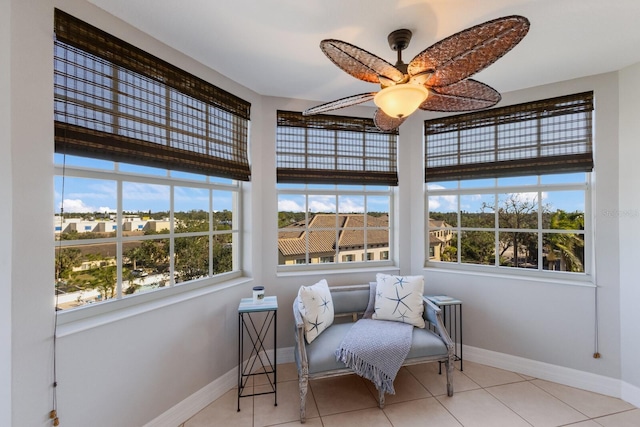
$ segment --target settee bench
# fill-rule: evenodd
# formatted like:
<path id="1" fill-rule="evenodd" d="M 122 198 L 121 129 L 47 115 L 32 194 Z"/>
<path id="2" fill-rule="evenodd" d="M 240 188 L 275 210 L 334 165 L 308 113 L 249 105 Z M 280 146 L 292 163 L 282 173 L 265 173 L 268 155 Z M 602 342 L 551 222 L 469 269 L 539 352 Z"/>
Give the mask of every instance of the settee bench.
<path id="1" fill-rule="evenodd" d="M 343 339 L 354 323 L 363 316 L 369 303 L 370 293 L 370 284 L 330 287 L 335 316 L 335 321 L 309 344 L 305 340 L 305 328 L 303 318 L 299 308 L 298 297 L 293 304 L 293 310 L 295 325 L 295 359 L 298 371 L 300 400 L 300 421 L 304 423 L 306 419 L 306 397 L 310 380 L 348 374 L 353 374 L 352 370 L 336 358 L 335 353 Z M 412 333 L 412 343 L 408 354 L 404 361 L 403 366 L 428 362 L 444 362 L 447 381 L 447 396 L 453 396 L 453 386 L 452 382 L 454 354 L 452 341 L 444 326 L 441 309 L 423 297 L 424 311 L 423 315 L 427 328 L 414 327 Z M 379 408 L 384 408 L 384 391 L 379 390 Z"/>

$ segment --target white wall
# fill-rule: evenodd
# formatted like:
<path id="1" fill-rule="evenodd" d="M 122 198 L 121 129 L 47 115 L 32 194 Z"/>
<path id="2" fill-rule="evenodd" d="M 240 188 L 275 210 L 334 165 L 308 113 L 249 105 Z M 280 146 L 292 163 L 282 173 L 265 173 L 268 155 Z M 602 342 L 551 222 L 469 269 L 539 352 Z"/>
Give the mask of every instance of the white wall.
<path id="1" fill-rule="evenodd" d="M 593 289 L 488 276 L 484 277 L 423 270 L 422 119 L 430 117 L 423 112 L 404 123 L 400 139 L 400 181 L 403 186 L 396 201 L 399 232 L 395 237 L 399 244 L 396 259 L 403 274 L 425 274 L 429 291 L 450 293 L 464 300 L 465 344 L 620 379 L 620 274 L 625 278 L 624 292 L 631 291 L 631 270 L 619 268 L 618 255 L 635 249 L 631 238 L 618 246 L 618 221 L 598 213 L 618 205 L 618 83 L 616 73 L 506 94 L 502 105 L 595 89 L 598 109 L 596 115 L 596 186 L 594 207 L 598 245 L 596 263 L 600 288 L 600 345 L 601 359 L 593 360 Z M 10 263 L 2 272 L 2 285 L 10 282 L 11 305 L 0 302 L 0 343 L 8 341 L 5 328 L 11 327 L 12 403 L 0 403 L 0 410 L 11 404 L 12 426 L 49 426 L 53 316 L 52 294 L 53 256 L 51 233 L 53 175 L 52 76 L 52 36 L 53 6 L 47 2 L 11 1 L 11 20 L 9 41 L 2 36 L 1 52 L 11 49 L 10 74 L 2 73 L 0 94 L 11 88 L 11 97 L 0 99 L 0 111 L 2 130 L 0 195 L 10 200 L 10 212 L 0 214 L 12 230 L 0 244 L 0 262 Z M 175 304 L 157 308 L 131 316 L 124 312 L 112 315 L 120 319 L 75 330 L 73 324 L 61 328 L 58 365 L 59 413 L 65 427 L 142 425 L 236 367 L 237 300 L 250 294 L 251 280 L 236 286 L 192 293 Z M 299 286 L 325 277 L 334 285 L 370 281 L 374 272 L 344 272 L 340 274 L 285 275 L 276 273 L 276 210 L 274 150 L 276 108 L 301 110 L 316 103 L 276 98 L 263 98 L 117 20 L 83 0 L 55 0 L 55 5 L 70 13 L 175 64 L 247 100 L 252 103 L 251 151 L 254 180 L 245 187 L 245 244 L 252 249 L 242 257 L 246 272 L 279 298 L 279 348 L 292 346 L 290 306 Z M 626 381 L 637 385 L 640 381 L 631 361 L 638 359 L 637 343 L 629 346 L 631 355 L 622 366 Z M 4 354 L 0 349 L 0 398 L 6 394 L 9 382 Z M 638 317 L 624 304 L 623 333 L 629 334 Z M 372 109 L 361 107 L 343 113 L 370 117 Z M 7 22 L 4 3 L 0 25 Z M 625 80 L 631 80 L 637 69 L 633 69 Z M 637 130 L 629 122 L 626 132 Z M 620 191 L 634 192 L 621 184 Z M 0 72 L 8 67 L 2 59 Z M 7 419 L 2 410 L 0 424 Z M 624 150 L 634 149 L 629 141 Z"/>
<path id="2" fill-rule="evenodd" d="M 51 149 L 53 138 L 51 94 L 53 90 L 51 44 L 52 8 L 40 2 L 11 1 L 11 41 L 10 100 L 11 110 L 10 123 L 11 177 L 9 181 L 11 201 L 8 207 L 11 211 L 11 288 L 12 311 L 11 315 L 12 341 L 12 426 L 33 426 L 48 425 L 48 413 L 51 408 L 53 305 L 52 281 L 53 257 L 50 222 L 45 218 L 53 216 L 51 196 L 53 186 Z"/>
<path id="3" fill-rule="evenodd" d="M 620 71 L 620 141 L 619 164 L 619 191 L 621 195 L 619 204 L 620 240 L 619 244 L 620 262 L 620 314 L 622 369 L 622 380 L 635 387 L 634 403 L 640 404 L 640 336 L 637 329 L 640 324 L 640 311 L 637 306 L 640 301 L 640 283 L 637 266 L 640 253 L 638 246 L 640 239 L 640 193 L 638 185 L 640 181 L 640 170 L 638 163 L 640 156 L 640 63 Z"/>
<path id="4" fill-rule="evenodd" d="M 3 297 L 0 301 L 0 425 L 10 426 L 11 422 L 11 332 L 12 300 L 11 277 L 12 255 L 11 251 L 12 237 L 12 227 L 6 227 L 3 237 L 0 241 L 0 293 Z M 0 0 L 0 182 L 5 184 L 0 186 L 0 200 L 10 201 L 12 197 L 12 165 L 10 140 L 11 136 L 10 68 L 11 42 L 10 44 L 11 12 L 10 2 L 6 0 Z M 12 210 L 6 209 L 0 209 L 0 223 L 11 224 Z M 4 206 L 8 206 L 5 201 Z"/>

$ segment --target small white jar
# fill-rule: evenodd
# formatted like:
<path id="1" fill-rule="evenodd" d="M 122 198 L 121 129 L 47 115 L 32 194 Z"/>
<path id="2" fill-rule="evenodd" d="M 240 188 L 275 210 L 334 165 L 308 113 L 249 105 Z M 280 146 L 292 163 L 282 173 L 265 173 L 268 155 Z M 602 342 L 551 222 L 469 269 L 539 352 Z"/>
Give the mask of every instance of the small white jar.
<path id="1" fill-rule="evenodd" d="M 254 287 L 253 288 L 253 303 L 256 304 L 260 304 L 264 302 L 265 291 L 264 290 L 264 286 L 256 286 Z"/>

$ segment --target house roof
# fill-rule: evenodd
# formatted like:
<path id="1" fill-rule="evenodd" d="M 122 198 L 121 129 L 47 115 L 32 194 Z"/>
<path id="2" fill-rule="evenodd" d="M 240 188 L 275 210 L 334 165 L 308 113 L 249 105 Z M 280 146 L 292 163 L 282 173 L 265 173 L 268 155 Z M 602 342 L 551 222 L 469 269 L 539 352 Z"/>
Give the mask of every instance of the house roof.
<path id="1" fill-rule="evenodd" d="M 336 253 L 336 239 L 341 249 L 354 248 L 361 248 L 364 244 L 364 230 L 365 214 L 315 214 L 310 222 L 308 235 L 304 228 L 304 221 L 297 222 L 279 229 L 278 240 L 278 249 L 285 256 L 290 256 L 304 254 L 308 239 L 309 253 L 315 254 L 322 253 Z M 367 229 L 367 246 L 388 246 L 389 242 L 388 221 L 388 216 L 375 217 L 367 214 L 367 227 L 386 227 L 382 229 Z M 341 230 L 336 238 L 336 224 Z"/>

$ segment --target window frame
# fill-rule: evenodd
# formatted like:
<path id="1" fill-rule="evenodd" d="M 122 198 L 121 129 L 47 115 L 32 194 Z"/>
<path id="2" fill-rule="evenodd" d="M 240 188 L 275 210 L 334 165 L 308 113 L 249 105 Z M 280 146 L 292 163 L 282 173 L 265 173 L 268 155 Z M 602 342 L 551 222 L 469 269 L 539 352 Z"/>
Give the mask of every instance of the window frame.
<path id="1" fill-rule="evenodd" d="M 276 197 L 278 201 L 282 195 L 295 195 L 307 198 L 315 196 L 333 196 L 337 199 L 341 196 L 363 196 L 366 205 L 366 197 L 371 196 L 378 197 L 383 196 L 389 198 L 389 222 L 388 226 L 389 244 L 388 250 L 389 255 L 387 260 L 358 260 L 354 255 L 354 261 L 345 262 L 339 261 L 343 255 L 339 249 L 333 254 L 334 262 L 325 262 L 297 264 L 277 264 L 277 273 L 308 271 L 339 271 L 349 269 L 357 269 L 386 268 L 393 266 L 394 242 L 393 211 L 395 191 L 395 187 L 389 186 L 387 190 L 380 189 L 381 186 L 369 186 L 356 185 L 352 186 L 338 185 L 325 185 L 321 188 L 311 187 L 305 184 L 300 184 L 298 188 L 292 188 L 291 184 L 277 184 L 276 189 Z M 305 258 L 310 261 L 311 257 L 308 245 L 306 245 Z M 304 231 L 308 230 L 309 213 L 306 213 Z M 349 215 L 339 213 L 336 205 L 336 212 L 331 213 L 337 215 Z M 365 223 L 363 228 L 366 234 L 367 227 Z M 336 233 L 339 228 L 335 227 Z M 362 213 L 367 214 L 366 210 Z"/>
<path id="2" fill-rule="evenodd" d="M 500 276 L 514 276 L 524 278 L 541 279 L 573 284 L 593 284 L 595 279 L 594 247 L 592 201 L 592 173 L 585 171 L 585 183 L 541 183 L 543 175 L 527 175 L 527 177 L 536 176 L 536 184 L 510 185 L 499 186 L 499 178 L 493 178 L 493 185 L 472 187 L 468 186 L 461 186 L 461 180 L 447 182 L 457 182 L 457 188 L 443 188 L 439 189 L 429 188 L 430 183 L 425 183 L 424 188 L 426 244 L 425 268 L 429 268 L 452 271 L 494 274 Z M 541 194 L 547 191 L 584 191 L 584 253 L 583 272 L 574 272 L 547 270 L 543 268 L 543 264 L 540 260 L 536 269 L 523 268 L 508 266 L 501 266 L 496 256 L 492 265 L 471 264 L 462 262 L 461 257 L 461 232 L 466 231 L 481 231 L 494 232 L 497 237 L 502 230 L 509 230 L 500 227 L 497 221 L 498 209 L 493 213 L 496 218 L 493 227 L 482 228 L 472 227 L 462 227 L 461 220 L 460 197 L 466 195 L 493 195 L 497 201 L 500 194 L 512 193 L 538 193 L 538 201 Z M 457 196 L 457 225 L 450 227 L 430 227 L 429 221 L 431 213 L 428 202 L 431 196 Z M 437 261 L 429 259 L 429 237 L 432 231 L 438 232 L 442 230 L 451 230 L 457 234 L 457 258 L 455 262 Z M 538 241 L 538 260 L 542 259 L 543 245 L 540 244 L 545 233 L 549 233 L 550 229 L 543 228 L 542 219 L 542 214 L 539 201 L 536 211 L 538 217 L 537 228 L 525 228 L 522 232 L 536 232 Z M 498 241 L 496 236 L 493 241 L 497 245 Z"/>
<path id="3" fill-rule="evenodd" d="M 113 170 L 54 163 L 54 176 L 64 178 L 78 178 L 114 181 L 117 188 L 116 236 L 97 239 L 63 240 L 56 239 L 58 224 L 54 224 L 52 238 L 54 250 L 85 244 L 98 243 L 102 244 L 111 243 L 115 244 L 117 249 L 116 261 L 117 265 L 116 288 L 116 296 L 100 302 L 58 311 L 58 315 L 62 324 L 105 314 L 136 305 L 164 299 L 200 289 L 249 280 L 243 277 L 242 258 L 243 233 L 241 220 L 242 216 L 241 204 L 243 185 L 241 181 L 232 180 L 228 183 L 211 181 L 217 177 L 207 177 L 205 181 L 176 177 L 172 177 L 169 170 L 166 176 L 120 171 L 118 162 L 114 162 Z M 149 236 L 134 236 L 126 237 L 122 235 L 124 219 L 122 208 L 123 190 L 122 182 L 172 186 L 171 195 L 176 187 L 202 188 L 211 191 L 219 190 L 233 193 L 232 209 L 232 230 L 217 231 L 211 228 L 205 232 L 194 232 L 178 233 L 171 227 L 168 233 Z M 175 265 L 171 261 L 168 284 L 164 287 L 124 296 L 123 281 L 123 273 L 122 244 L 131 241 L 169 239 L 172 247 L 174 239 L 206 234 L 210 240 L 221 234 L 231 234 L 234 243 L 232 247 L 232 271 L 212 275 L 176 284 L 174 280 Z M 170 197 L 170 218 L 174 217 L 175 207 L 174 198 Z M 212 255 L 210 247 L 208 256 L 210 261 Z M 60 212 L 55 212 L 58 221 Z M 212 267 L 210 262 L 209 270 L 211 274 Z"/>

